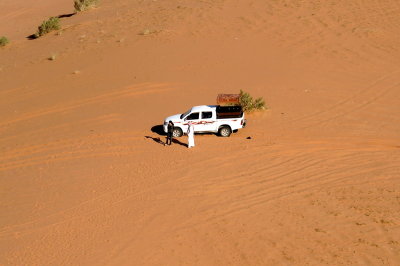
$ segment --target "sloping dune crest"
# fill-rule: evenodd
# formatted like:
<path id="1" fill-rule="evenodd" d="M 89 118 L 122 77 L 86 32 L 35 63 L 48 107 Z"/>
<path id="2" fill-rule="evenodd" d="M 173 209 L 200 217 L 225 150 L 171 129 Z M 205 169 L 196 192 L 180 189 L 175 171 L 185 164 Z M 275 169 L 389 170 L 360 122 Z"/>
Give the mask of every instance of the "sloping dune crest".
<path id="1" fill-rule="evenodd" d="M 0 50 L 0 265 L 363 265 L 399 265 L 400 256 L 400 2 L 395 0 L 366 0 L 344 1 L 289 0 L 281 1 L 187 0 L 102 0 L 97 8 L 73 15 L 73 5 L 70 0 L 18 1 L 4 0 L 0 5 L 0 36 L 7 36 L 12 42 Z M 169 147 L 162 145 L 165 137 L 156 130 L 166 116 L 182 112 L 195 105 L 214 104 L 218 93 L 236 93 L 241 89 L 266 100 L 268 107 L 266 111 L 247 114 L 248 126 L 227 138 L 210 135 L 196 135 L 196 148 L 186 149 L 187 137 L 182 137 Z M 62 29 L 34 40 L 27 39 L 42 21 L 51 16 L 61 16 Z"/>

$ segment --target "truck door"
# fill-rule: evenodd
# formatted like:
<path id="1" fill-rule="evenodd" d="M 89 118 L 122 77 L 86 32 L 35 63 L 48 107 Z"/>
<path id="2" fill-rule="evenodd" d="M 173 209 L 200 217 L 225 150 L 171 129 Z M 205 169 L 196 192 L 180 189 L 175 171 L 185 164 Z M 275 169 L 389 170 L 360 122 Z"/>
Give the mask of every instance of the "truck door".
<path id="1" fill-rule="evenodd" d="M 199 127 L 198 131 L 208 132 L 216 130 L 215 129 L 215 117 L 213 117 L 213 112 L 211 111 L 204 111 L 202 112 L 201 113 L 201 118 L 199 122 Z"/>
<path id="2" fill-rule="evenodd" d="M 187 131 L 188 126 L 187 125 L 189 121 L 193 122 L 194 130 L 196 132 L 200 131 L 198 129 L 200 125 L 199 124 L 199 112 L 195 112 L 188 115 L 185 119 L 185 124 L 184 122 L 185 128 L 183 129 Z"/>

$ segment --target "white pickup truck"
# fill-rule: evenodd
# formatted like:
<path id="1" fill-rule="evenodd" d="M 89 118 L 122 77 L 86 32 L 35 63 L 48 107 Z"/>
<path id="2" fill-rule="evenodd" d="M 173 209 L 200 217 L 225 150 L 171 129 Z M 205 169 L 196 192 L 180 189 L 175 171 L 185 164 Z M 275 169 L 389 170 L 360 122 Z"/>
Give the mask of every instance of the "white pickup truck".
<path id="1" fill-rule="evenodd" d="M 194 106 L 186 112 L 182 114 L 178 114 L 167 117 L 164 121 L 163 128 L 164 132 L 167 133 L 167 127 L 169 120 L 174 123 L 173 137 L 181 137 L 185 131 L 186 134 L 189 121 L 193 123 L 195 133 L 217 133 L 223 137 L 229 137 L 232 132 L 245 127 L 246 121 L 244 117 L 244 113 L 241 106 L 230 106 L 208 105 L 203 105 L 199 106 Z"/>

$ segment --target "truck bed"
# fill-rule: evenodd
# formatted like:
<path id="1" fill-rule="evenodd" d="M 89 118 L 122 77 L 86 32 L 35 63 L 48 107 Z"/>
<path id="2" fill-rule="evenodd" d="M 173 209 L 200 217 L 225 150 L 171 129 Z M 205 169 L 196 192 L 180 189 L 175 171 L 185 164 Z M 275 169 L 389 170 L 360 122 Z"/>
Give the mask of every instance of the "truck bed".
<path id="1" fill-rule="evenodd" d="M 217 119 L 238 118 L 241 118 L 243 115 L 243 111 L 241 106 L 217 106 L 216 109 L 216 113 Z"/>

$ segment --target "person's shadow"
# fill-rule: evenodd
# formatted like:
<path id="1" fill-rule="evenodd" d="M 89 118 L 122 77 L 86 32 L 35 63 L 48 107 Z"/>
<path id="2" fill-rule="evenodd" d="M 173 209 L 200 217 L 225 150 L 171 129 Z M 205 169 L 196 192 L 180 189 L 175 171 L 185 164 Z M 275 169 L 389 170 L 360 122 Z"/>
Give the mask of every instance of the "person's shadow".
<path id="1" fill-rule="evenodd" d="M 157 137 L 145 136 L 145 138 L 150 139 L 151 139 L 157 143 L 164 145 L 167 144 L 161 140 L 160 137 Z"/>
<path id="2" fill-rule="evenodd" d="M 178 144 L 185 147 L 188 147 L 188 144 L 184 143 L 179 140 L 175 138 L 172 138 L 172 142 L 176 144 Z"/>
<path id="3" fill-rule="evenodd" d="M 166 138 L 166 134 L 163 129 L 163 125 L 155 125 L 157 126 L 153 126 L 151 129 L 152 132 L 157 134 Z M 154 141 L 159 144 L 164 145 L 167 143 L 165 142 L 163 142 L 160 137 L 145 136 L 145 138 L 150 139 L 151 139 Z M 179 145 L 186 147 L 188 147 L 188 145 L 187 144 L 182 142 L 176 138 L 172 138 L 172 142 Z"/>

